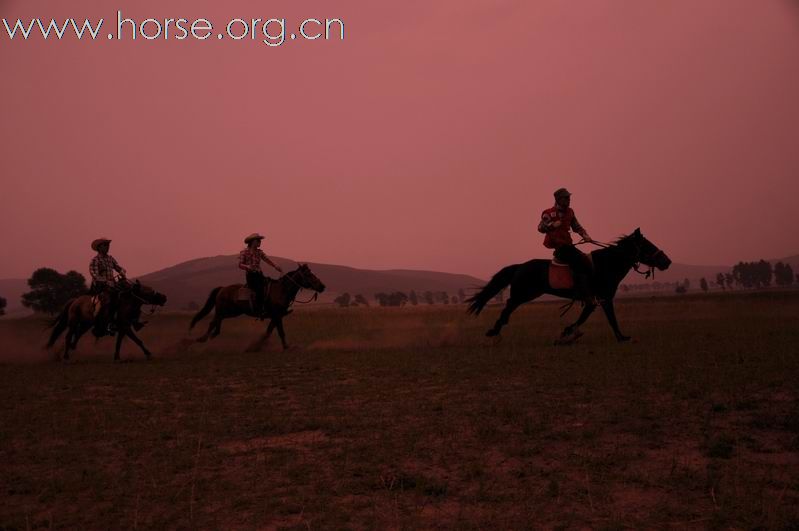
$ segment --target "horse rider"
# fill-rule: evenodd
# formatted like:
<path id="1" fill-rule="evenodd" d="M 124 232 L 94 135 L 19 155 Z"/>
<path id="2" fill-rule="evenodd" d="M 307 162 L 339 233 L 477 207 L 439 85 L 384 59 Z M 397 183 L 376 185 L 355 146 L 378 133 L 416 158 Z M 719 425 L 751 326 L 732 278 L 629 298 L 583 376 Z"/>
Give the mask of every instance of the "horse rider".
<path id="1" fill-rule="evenodd" d="M 98 238 L 91 243 L 91 248 L 97 253 L 90 262 L 89 268 L 92 280 L 91 289 L 91 294 L 99 296 L 101 303 L 101 310 L 95 322 L 94 329 L 95 336 L 100 337 L 107 334 L 114 335 L 115 331 L 115 317 L 118 301 L 119 287 L 115 272 L 119 275 L 119 279 L 124 279 L 126 272 L 119 264 L 114 257 L 109 254 L 111 240 L 106 238 Z"/>
<path id="2" fill-rule="evenodd" d="M 580 235 L 585 243 L 593 241 L 585 229 L 578 221 L 574 212 L 570 207 L 571 195 L 567 189 L 561 188 L 554 192 L 555 202 L 554 206 L 543 211 L 538 228 L 539 232 L 545 234 L 544 246 L 554 250 L 554 256 L 558 261 L 568 264 L 571 268 L 574 275 L 575 290 L 578 298 L 582 300 L 587 304 L 596 304 L 596 298 L 593 292 L 590 279 L 592 272 L 592 268 L 588 257 L 574 245 L 570 232 L 573 231 Z"/>
<path id="3" fill-rule="evenodd" d="M 263 273 L 259 262 L 263 261 L 281 273 L 283 272 L 281 268 L 268 258 L 260 248 L 265 236 L 261 235 L 257 233 L 253 233 L 245 238 L 244 243 L 248 246 L 239 253 L 239 268 L 246 272 L 246 284 L 255 294 L 255 306 L 254 311 L 256 315 L 262 318 L 265 314 L 264 299 L 265 286 L 268 279 Z"/>

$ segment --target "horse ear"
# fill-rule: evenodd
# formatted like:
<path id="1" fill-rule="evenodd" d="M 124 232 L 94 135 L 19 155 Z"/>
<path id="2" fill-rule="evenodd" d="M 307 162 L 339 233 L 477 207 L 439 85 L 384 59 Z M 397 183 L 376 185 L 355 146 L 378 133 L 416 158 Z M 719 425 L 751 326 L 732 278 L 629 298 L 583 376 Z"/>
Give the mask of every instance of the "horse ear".
<path id="1" fill-rule="evenodd" d="M 641 234 L 640 227 L 635 229 L 634 234 L 636 236 L 641 236 Z"/>

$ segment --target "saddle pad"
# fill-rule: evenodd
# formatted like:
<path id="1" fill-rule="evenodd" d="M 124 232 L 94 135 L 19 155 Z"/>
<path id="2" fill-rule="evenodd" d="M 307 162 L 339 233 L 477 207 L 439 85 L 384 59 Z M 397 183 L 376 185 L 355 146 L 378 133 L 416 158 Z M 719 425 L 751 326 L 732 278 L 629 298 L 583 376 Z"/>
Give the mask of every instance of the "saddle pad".
<path id="1" fill-rule="evenodd" d="M 574 286 L 573 276 L 570 268 L 568 265 L 553 262 L 549 268 L 548 277 L 549 285 L 554 289 L 572 289 Z"/>
<path id="2" fill-rule="evenodd" d="M 96 295 L 94 295 L 91 300 L 92 306 L 92 316 L 96 319 L 99 314 L 100 309 L 102 304 L 101 301 L 100 297 Z"/>
<path id="3" fill-rule="evenodd" d="M 250 302 L 252 299 L 253 293 L 247 286 L 239 288 L 237 295 L 237 301 L 243 301 Z"/>

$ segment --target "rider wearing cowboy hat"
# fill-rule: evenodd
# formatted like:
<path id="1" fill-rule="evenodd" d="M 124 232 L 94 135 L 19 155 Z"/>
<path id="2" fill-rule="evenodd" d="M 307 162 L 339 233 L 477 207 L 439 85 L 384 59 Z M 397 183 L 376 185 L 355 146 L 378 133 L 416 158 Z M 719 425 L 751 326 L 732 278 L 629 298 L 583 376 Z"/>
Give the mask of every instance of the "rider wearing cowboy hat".
<path id="1" fill-rule="evenodd" d="M 98 337 L 108 334 L 112 335 L 115 333 L 114 324 L 118 295 L 118 283 L 114 273 L 118 274 L 120 279 L 124 279 L 126 272 L 109 253 L 111 240 L 106 238 L 97 238 L 91 244 L 91 248 L 98 253 L 92 259 L 89 266 L 92 282 L 90 290 L 93 295 L 98 295 L 102 303 L 101 310 L 95 322 L 94 334 Z"/>
<path id="2" fill-rule="evenodd" d="M 239 253 L 239 268 L 246 272 L 246 284 L 255 294 L 255 313 L 259 316 L 263 316 L 265 311 L 264 304 L 264 291 L 266 279 L 261 269 L 260 263 L 262 260 L 282 274 L 282 269 L 269 259 L 260 248 L 262 240 L 266 237 L 255 232 L 245 238 L 244 243 L 248 246 Z"/>
<path id="3" fill-rule="evenodd" d="M 571 194 L 566 188 L 561 188 L 554 192 L 555 205 L 542 213 L 538 228 L 539 232 L 545 234 L 544 246 L 554 250 L 554 255 L 557 260 L 568 264 L 574 273 L 575 289 L 579 298 L 588 304 L 597 304 L 590 282 L 591 268 L 586 256 L 573 243 L 570 230 L 572 230 L 580 235 L 584 241 L 589 242 L 593 241 L 585 229 L 577 220 L 574 212 L 570 207 L 570 200 Z"/>

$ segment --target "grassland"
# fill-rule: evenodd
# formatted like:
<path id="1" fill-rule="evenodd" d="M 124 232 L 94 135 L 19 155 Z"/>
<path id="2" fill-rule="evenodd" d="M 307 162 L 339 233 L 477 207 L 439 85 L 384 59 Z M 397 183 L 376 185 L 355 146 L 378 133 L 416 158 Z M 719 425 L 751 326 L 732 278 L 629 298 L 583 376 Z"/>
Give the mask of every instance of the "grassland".
<path id="1" fill-rule="evenodd" d="M 82 344 L 71 365 L 54 363 L 38 349 L 44 337 L 38 320 L 0 320 L 0 529 L 113 529 L 192 528 L 210 529 L 559 528 L 797 528 L 799 519 L 799 296 L 795 292 L 625 300 L 618 305 L 621 327 L 639 342 L 617 345 L 602 315 L 593 316 L 579 344 L 555 348 L 551 342 L 566 323 L 553 304 L 529 305 L 515 313 L 500 343 L 482 337 L 499 310 L 491 307 L 478 319 L 466 318 L 461 307 L 382 309 L 299 309 L 285 321 L 292 350 L 283 353 L 276 341 L 262 354 L 242 353 L 262 325 L 247 319 L 226 322 L 222 337 L 206 345 L 184 346 L 187 315 L 157 315 L 142 334 L 156 355 L 147 363 L 131 343 L 123 347 L 128 363 L 111 364 L 111 341 Z"/>

